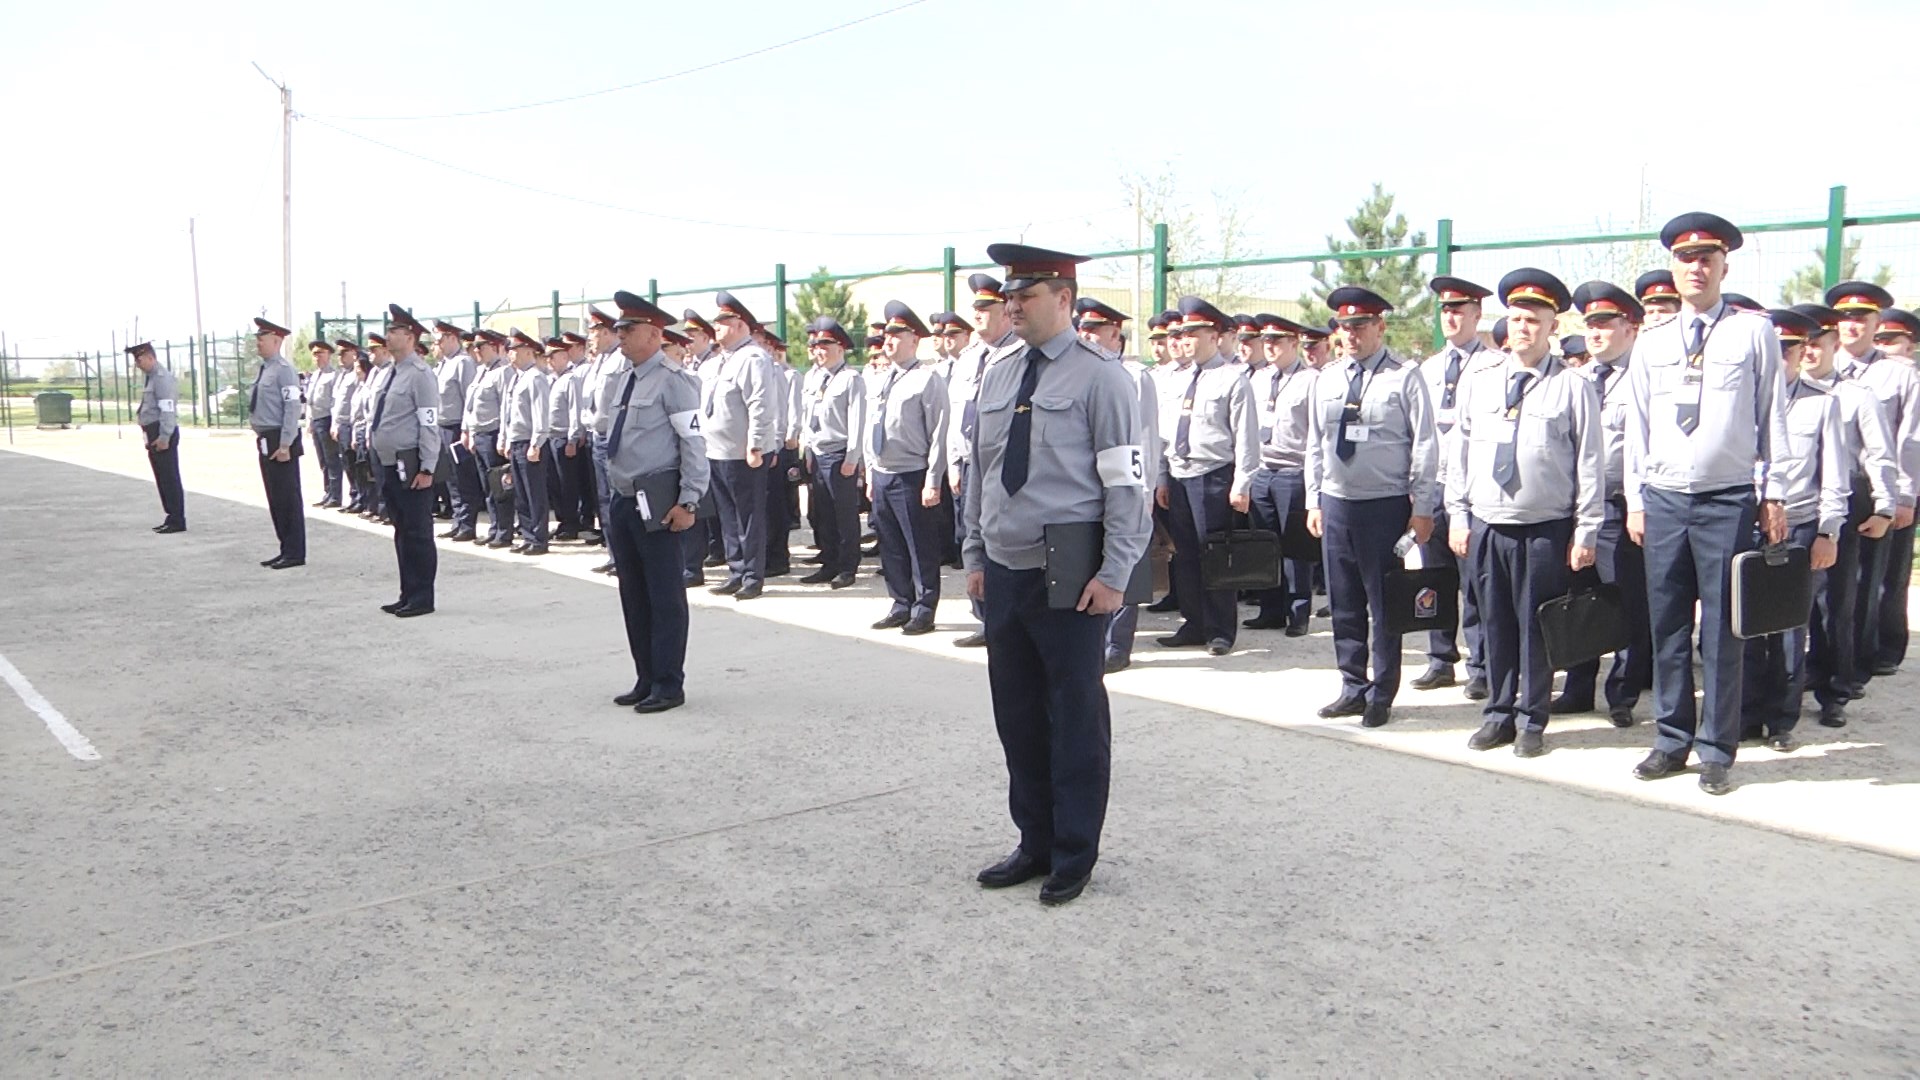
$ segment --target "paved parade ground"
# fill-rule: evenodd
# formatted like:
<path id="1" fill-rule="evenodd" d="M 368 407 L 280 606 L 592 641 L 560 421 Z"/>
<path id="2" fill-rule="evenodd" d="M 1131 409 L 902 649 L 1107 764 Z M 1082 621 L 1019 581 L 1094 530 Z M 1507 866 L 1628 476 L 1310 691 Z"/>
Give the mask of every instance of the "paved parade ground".
<path id="1" fill-rule="evenodd" d="M 834 594 L 776 580 L 750 605 L 695 593 L 686 708 L 649 718 L 609 703 L 633 681 L 613 590 L 579 549 L 541 559 L 442 545 L 436 615 L 402 622 L 377 610 L 397 592 L 390 531 L 328 511 L 309 511 L 309 565 L 280 573 L 257 566 L 275 550 L 248 438 L 187 431 L 182 452 L 190 532 L 167 538 L 138 441 L 92 430 L 19 434 L 0 468 L 0 804 L 0 1076 L 530 1075 L 1481 1074 L 1911 1075 L 1920 1069 L 1920 664 L 1873 685 L 1840 733 L 1805 722 L 1792 755 L 1743 745 L 1731 796 L 1705 797 L 1691 776 L 1644 785 L 1627 776 L 1652 737 L 1590 717 L 1549 727 L 1544 759 L 1465 750 L 1479 712 L 1455 690 L 1401 693 L 1393 724 L 1374 732 L 1312 716 L 1338 689 L 1323 619 L 1305 640 L 1247 631 L 1230 658 L 1155 648 L 1168 617 L 1145 616 L 1134 668 L 1113 677 L 1115 782 L 1102 859 L 1084 898 L 1042 909 L 1032 886 L 988 893 L 971 876 L 1013 846 L 980 652 L 951 646 L 970 621 L 952 572 L 938 633 L 914 640 L 866 629 L 886 608 L 873 579 Z"/>

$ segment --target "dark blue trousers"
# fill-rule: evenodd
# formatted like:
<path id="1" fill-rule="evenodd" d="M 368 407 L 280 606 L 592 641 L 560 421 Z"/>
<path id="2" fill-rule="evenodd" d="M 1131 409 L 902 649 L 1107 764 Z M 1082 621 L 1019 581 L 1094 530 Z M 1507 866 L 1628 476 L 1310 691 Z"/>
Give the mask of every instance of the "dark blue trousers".
<path id="1" fill-rule="evenodd" d="M 1792 732 L 1800 717 L 1807 677 L 1808 627 L 1802 626 L 1777 634 L 1744 641 L 1742 709 L 1742 736 L 1756 738 Z M 1817 519 L 1789 527 L 1788 542 L 1810 549 L 1817 535 Z M 1828 571 L 1813 571 L 1812 579 L 1816 598 L 1824 590 Z M 1762 541 L 1756 536 L 1754 543 L 1757 547 Z"/>
<path id="2" fill-rule="evenodd" d="M 1268 530 L 1282 536 L 1289 516 L 1303 506 L 1305 499 L 1304 471 L 1298 470 L 1276 470 L 1262 466 L 1253 477 L 1249 515 L 1254 528 Z M 1292 559 L 1282 559 L 1282 582 L 1278 587 L 1260 592 L 1258 617 L 1283 616 L 1291 626 L 1304 627 L 1309 623 L 1312 607 L 1311 562 Z"/>
<path id="3" fill-rule="evenodd" d="M 400 592 L 398 600 L 402 605 L 432 607 L 435 603 L 435 582 L 437 574 L 437 550 L 434 540 L 434 492 L 431 487 L 417 490 L 400 480 L 397 467 L 384 465 L 379 472 L 379 482 L 383 488 L 384 504 L 394 523 L 394 543 L 398 565 Z"/>
<path id="4" fill-rule="evenodd" d="M 1401 680 L 1401 638 L 1387 631 L 1385 581 L 1387 571 L 1400 565 L 1392 550 L 1406 531 L 1412 506 L 1406 496 L 1350 501 L 1322 494 L 1321 501 L 1323 528 L 1323 566 L 1327 580 L 1336 662 L 1343 678 L 1343 695 L 1365 695 L 1370 703 L 1386 706 L 1394 702 Z M 1374 677 L 1368 678 L 1369 660 Z"/>
<path id="5" fill-rule="evenodd" d="M 961 484 L 955 493 L 956 530 L 960 535 L 960 540 L 964 544 L 965 524 L 964 519 L 966 500 L 969 496 L 969 489 L 975 481 L 975 475 L 968 461 L 962 461 L 959 466 Z M 981 601 L 969 598 L 969 605 L 975 619 L 984 622 L 984 607 Z"/>
<path id="6" fill-rule="evenodd" d="M 870 469 L 873 508 L 872 520 L 879 543 L 881 569 L 892 603 L 891 614 L 906 614 L 913 618 L 934 618 L 941 590 L 940 567 L 941 544 L 933 511 L 920 503 L 927 470 L 893 474 Z"/>
<path id="7" fill-rule="evenodd" d="M 593 493 L 603 533 L 611 515 L 611 492 L 606 472 L 607 463 L 605 438 L 596 433 L 589 436 L 591 467 L 593 479 Z M 698 533 L 704 525 L 705 521 L 696 521 L 693 531 Z"/>
<path id="8" fill-rule="evenodd" d="M 1105 656 L 1107 660 L 1129 661 L 1138 629 L 1139 605 L 1124 604 L 1109 617 L 1105 643 Z"/>
<path id="9" fill-rule="evenodd" d="M 1608 501 L 1597 542 L 1596 569 L 1601 582 L 1618 586 L 1633 638 L 1627 649 L 1614 654 L 1604 688 L 1605 702 L 1610 706 L 1632 707 L 1652 682 L 1652 657 L 1647 602 L 1645 551 L 1627 536 L 1625 528 L 1625 506 L 1623 501 Z M 1598 658 L 1568 669 L 1562 691 L 1576 702 L 1594 703 L 1600 663 Z"/>
<path id="10" fill-rule="evenodd" d="M 782 449 L 770 455 L 767 464 L 769 475 L 766 494 L 765 565 L 767 572 L 789 572 L 791 563 L 790 538 L 792 523 L 790 515 L 791 483 L 788 470 L 798 467 L 798 452 Z"/>
<path id="11" fill-rule="evenodd" d="M 309 434 L 322 475 L 324 500 L 339 503 L 343 476 L 343 452 L 339 443 L 331 437 L 331 415 L 310 419 Z"/>
<path id="12" fill-rule="evenodd" d="M 1864 478 L 1856 478 L 1847 522 L 1836 542 L 1836 563 L 1822 575 L 1815 589 L 1807 665 L 1807 686 L 1821 705 L 1847 703 L 1855 694 L 1858 586 L 1862 553 L 1862 538 L 1856 529 L 1873 511 L 1871 490 Z"/>
<path id="13" fill-rule="evenodd" d="M 1205 643 L 1223 638 L 1230 646 L 1237 640 L 1237 592 L 1232 589 L 1205 590 L 1201 572 L 1201 555 L 1206 535 L 1231 529 L 1229 499 L 1234 469 L 1230 464 L 1192 478 L 1169 477 L 1170 499 L 1168 518 L 1174 542 L 1173 571 L 1183 623 L 1175 634 Z"/>
<path id="14" fill-rule="evenodd" d="M 578 484 L 579 472 L 576 463 L 583 451 L 576 447 L 574 458 L 566 455 L 570 442 L 563 438 L 549 439 L 543 452 L 548 475 L 548 486 L 555 516 L 559 524 L 559 531 L 577 535 L 581 527 L 581 492 Z"/>
<path id="15" fill-rule="evenodd" d="M 1090 872 L 1096 862 L 1109 792 L 1111 744 L 1109 703 L 1103 682 L 1102 644 L 1107 617 L 1048 607 L 1044 570 L 1013 570 L 988 560 L 985 572 L 985 622 L 990 686 L 996 726 L 1008 765 L 1010 814 L 1020 833 L 1020 848 L 1034 858 L 1048 860 L 1053 874 L 1074 878 Z"/>
<path id="16" fill-rule="evenodd" d="M 1433 665 L 1453 665 L 1465 659 L 1470 676 L 1486 676 L 1482 623 L 1474 573 L 1469 560 L 1458 560 L 1450 548 L 1450 519 L 1443 506 L 1434 510 L 1432 535 L 1422 549 L 1422 565 L 1432 567 L 1454 566 L 1462 581 L 1459 625 L 1457 629 L 1429 631 L 1428 657 Z M 1467 648 L 1464 658 L 1459 647 L 1459 637 L 1465 637 Z M 1471 534 L 1478 524 L 1469 520 L 1467 524 Z"/>
<path id="17" fill-rule="evenodd" d="M 1536 612 L 1542 603 L 1567 594 L 1570 572 L 1567 563 L 1574 524 L 1572 517 L 1529 525 L 1502 525 L 1473 521 L 1468 561 L 1480 602 L 1480 636 L 1484 645 L 1489 697 L 1483 708 L 1483 718 L 1514 728 L 1543 731 L 1547 725 L 1553 678 Z"/>
<path id="18" fill-rule="evenodd" d="M 147 454 L 165 516 L 164 524 L 185 528 L 184 491 L 180 475 L 178 455 L 181 430 L 177 428 L 169 437 L 167 450 L 148 449 Z"/>
<path id="19" fill-rule="evenodd" d="M 280 558 L 304 561 L 306 553 L 306 537 L 304 509 L 301 504 L 300 460 L 297 455 L 284 462 L 275 461 L 265 454 L 258 457 L 271 520 L 278 540 Z"/>
<path id="20" fill-rule="evenodd" d="M 495 499 L 490 483 L 485 490 L 489 514 L 488 540 L 513 539 L 516 497 L 511 493 Z M 497 431 L 474 434 L 475 452 L 483 478 L 491 475 L 492 471 L 508 461 L 497 450 Z"/>
<path id="21" fill-rule="evenodd" d="M 1908 647 L 1908 592 L 1911 582 L 1915 540 L 1915 527 L 1889 532 L 1886 537 L 1888 548 L 1880 592 L 1881 600 L 1873 660 L 1877 665 L 1898 667 L 1903 661 Z"/>
<path id="22" fill-rule="evenodd" d="M 477 532 L 477 520 L 480 507 L 485 500 L 486 494 L 476 456 L 460 442 L 460 425 L 441 425 L 442 437 L 449 447 L 453 463 L 453 474 L 446 479 L 452 511 L 453 529 L 458 532 Z"/>
<path id="23" fill-rule="evenodd" d="M 618 587 L 630 650 L 636 673 L 636 687 L 664 697 L 680 697 L 684 692 L 684 667 L 689 625 L 688 606 L 683 578 L 682 536 L 692 535 L 664 530 L 648 532 L 641 522 L 633 496 L 613 496 L 606 525 L 609 551 L 617 569 Z"/>
<path id="24" fill-rule="evenodd" d="M 856 573 L 860 562 L 859 497 L 859 475 L 842 476 L 840 470 L 846 459 L 843 450 L 813 455 L 810 496 L 822 569 L 835 575 Z"/>
<path id="25" fill-rule="evenodd" d="M 740 581 L 743 587 L 762 585 L 765 577 L 767 484 L 770 474 L 767 468 L 751 468 L 745 460 L 711 460 L 712 485 L 716 498 L 725 553 L 731 577 Z"/>
<path id="26" fill-rule="evenodd" d="M 1644 489 L 1646 560 L 1654 667 L 1654 714 L 1658 729 L 1655 748 L 1670 755 L 1693 749 L 1703 763 L 1732 764 L 1739 742 L 1743 646 L 1731 633 L 1731 558 L 1753 546 L 1757 502 L 1751 486 L 1691 495 L 1650 487 Z M 1700 646 L 1704 676 L 1702 702 L 1696 711 L 1692 662 L 1696 600 L 1700 606 Z"/>
<path id="27" fill-rule="evenodd" d="M 513 499 L 519 538 L 524 544 L 546 546 L 549 541 L 550 504 L 548 498 L 546 463 L 530 461 L 528 455 L 531 443 L 527 441 L 511 443 L 510 448 L 514 484 Z"/>

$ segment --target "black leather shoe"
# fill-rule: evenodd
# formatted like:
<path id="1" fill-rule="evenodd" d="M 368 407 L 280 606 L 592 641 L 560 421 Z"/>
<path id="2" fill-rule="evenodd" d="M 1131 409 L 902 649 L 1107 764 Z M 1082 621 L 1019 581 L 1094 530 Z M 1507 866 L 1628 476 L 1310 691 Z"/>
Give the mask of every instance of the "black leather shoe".
<path id="1" fill-rule="evenodd" d="M 845 573 L 835 577 L 829 582 L 830 588 L 837 590 L 846 588 L 852 586 L 855 582 L 855 575 L 851 573 Z"/>
<path id="2" fill-rule="evenodd" d="M 1318 709 L 1318 716 L 1327 719 L 1362 715 L 1367 707 L 1364 697 L 1357 695 L 1348 695 Z"/>
<path id="3" fill-rule="evenodd" d="M 1232 646 L 1225 638 L 1216 638 L 1208 642 L 1207 649 L 1209 655 L 1217 657 L 1224 656 L 1231 652 Z"/>
<path id="4" fill-rule="evenodd" d="M 1313 611 L 1313 617 L 1325 619 L 1330 618 L 1331 614 L 1329 606 L 1323 606 Z"/>
<path id="5" fill-rule="evenodd" d="M 1048 874 L 1049 870 L 1048 862 L 1029 855 L 1017 847 L 1012 853 L 1000 862 L 982 870 L 976 876 L 977 882 L 984 887 L 994 889 L 1011 887 Z"/>
<path id="6" fill-rule="evenodd" d="M 153 530 L 159 534 L 169 534 L 187 531 L 185 525 L 165 524 Z"/>
<path id="7" fill-rule="evenodd" d="M 764 572 L 764 577 L 771 578 L 786 576 L 791 575 L 791 566 L 770 566 Z"/>
<path id="8" fill-rule="evenodd" d="M 1432 665 L 1419 677 L 1411 681 L 1410 686 L 1418 690 L 1428 690 L 1454 686 L 1456 683 L 1454 671 L 1451 665 Z"/>
<path id="9" fill-rule="evenodd" d="M 1156 638 L 1156 642 L 1159 646 L 1167 648 L 1196 648 L 1205 644 L 1204 639 L 1194 636 L 1177 633 L 1176 634 Z"/>
<path id="10" fill-rule="evenodd" d="M 955 641 L 955 646 L 961 648 L 976 648 L 983 647 L 988 643 L 983 631 L 974 631 Z"/>
<path id="11" fill-rule="evenodd" d="M 1070 902 L 1080 896 L 1091 879 L 1089 874 L 1070 879 L 1057 876 L 1049 876 L 1039 892 L 1040 903 L 1047 906 L 1059 906 Z"/>
<path id="12" fill-rule="evenodd" d="M 650 688 L 642 684 L 636 684 L 634 688 L 627 692 L 614 697 L 613 701 L 617 706 L 628 707 L 633 707 L 650 696 Z"/>
<path id="13" fill-rule="evenodd" d="M 1687 752 L 1672 754 L 1656 749 L 1632 769 L 1634 776 L 1638 779 L 1651 781 L 1679 774 L 1686 770 Z"/>
<path id="14" fill-rule="evenodd" d="M 1631 728 L 1635 723 L 1632 706 L 1624 705 L 1615 705 L 1610 707 L 1608 716 L 1610 723 L 1617 728 Z"/>
<path id="15" fill-rule="evenodd" d="M 1513 755 L 1523 758 L 1535 758 L 1546 754 L 1542 731 L 1531 729 L 1519 731 L 1518 737 L 1513 746 Z"/>
<path id="16" fill-rule="evenodd" d="M 436 539 L 451 539 L 456 535 L 458 530 L 450 530 L 436 534 Z"/>
<path id="17" fill-rule="evenodd" d="M 517 554 L 522 553 L 529 546 L 519 542 L 515 542 L 510 548 L 510 553 Z"/>
<path id="18" fill-rule="evenodd" d="M 468 530 L 457 530 L 448 539 L 455 543 L 466 542 L 473 542 L 476 538 L 475 532 Z"/>
<path id="19" fill-rule="evenodd" d="M 1549 703 L 1549 715 L 1570 715 L 1594 712 L 1594 701 L 1590 698 L 1574 698 L 1564 694 L 1554 696 Z"/>
<path id="20" fill-rule="evenodd" d="M 1840 728 L 1845 726 L 1846 722 L 1844 710 L 1844 705 L 1838 702 L 1833 702 L 1820 706 L 1818 721 L 1821 726 L 1832 728 Z"/>
<path id="21" fill-rule="evenodd" d="M 282 558 L 279 554 L 268 559 L 260 561 L 259 565 L 266 568 L 273 568 Z"/>
<path id="22" fill-rule="evenodd" d="M 1728 794 L 1732 789 L 1728 776 L 1728 765 L 1717 764 L 1703 764 L 1699 781 L 1700 789 L 1710 795 L 1718 796 Z"/>
<path id="23" fill-rule="evenodd" d="M 918 636 L 932 632 L 935 628 L 934 620 L 930 617 L 912 619 L 902 627 L 902 634 L 908 636 Z"/>
<path id="24" fill-rule="evenodd" d="M 397 601 L 393 603 L 381 605 L 380 610 L 389 614 L 396 614 L 402 607 L 406 606 L 404 602 Z"/>
<path id="25" fill-rule="evenodd" d="M 1362 715 L 1361 726 L 1368 728 L 1376 728 L 1386 725 L 1390 718 L 1390 706 L 1376 702 L 1367 704 Z"/>
<path id="26" fill-rule="evenodd" d="M 1256 616 L 1242 621 L 1242 627 L 1249 629 L 1263 630 L 1272 629 L 1281 629 L 1287 627 L 1287 620 L 1282 616 Z"/>
<path id="27" fill-rule="evenodd" d="M 1515 742 L 1515 732 L 1512 726 L 1500 720 L 1488 720 L 1470 737 L 1468 745 L 1471 750 L 1485 751 Z"/>
<path id="28" fill-rule="evenodd" d="M 748 601 L 759 598 L 763 593 L 763 585 L 755 584 L 739 588 L 733 595 L 736 601 Z"/>
<path id="29" fill-rule="evenodd" d="M 522 546 L 519 553 L 526 556 L 541 556 L 549 553 L 549 549 L 547 545 L 538 544 Z"/>
<path id="30" fill-rule="evenodd" d="M 504 549 L 514 546 L 514 542 L 510 539 L 500 538 L 487 541 L 485 546 L 490 549 Z"/>
<path id="31" fill-rule="evenodd" d="M 1481 676 L 1475 676 L 1470 679 L 1465 688 L 1464 693 L 1467 700 L 1479 701 L 1486 700 L 1490 695 L 1487 680 Z"/>
<path id="32" fill-rule="evenodd" d="M 1166 613 L 1178 610 L 1178 604 L 1171 595 L 1164 597 L 1145 606 L 1143 610 L 1156 613 Z"/>
<path id="33" fill-rule="evenodd" d="M 910 620 L 906 613 L 892 613 L 872 624 L 871 628 L 875 630 L 886 630 L 899 628 L 905 626 Z"/>
<path id="34" fill-rule="evenodd" d="M 281 570 L 291 568 L 300 567 L 305 565 L 305 559 L 287 559 L 284 558 L 276 560 L 270 564 L 270 568 L 276 570 Z"/>
<path id="35" fill-rule="evenodd" d="M 1786 753 L 1793 751 L 1800 745 L 1790 732 L 1782 732 L 1773 735 L 1767 739 L 1766 745 L 1775 752 Z"/>
<path id="36" fill-rule="evenodd" d="M 310 504 L 311 507 L 316 508 L 323 508 L 327 505 L 327 501 L 323 498 Z"/>
<path id="37" fill-rule="evenodd" d="M 832 581 L 836 575 L 830 570 L 822 569 L 809 574 L 799 579 L 799 583 L 810 585 L 825 584 Z"/>
<path id="38" fill-rule="evenodd" d="M 1876 663 L 1872 669 L 1872 674 L 1876 677 L 1889 677 L 1896 674 L 1900 669 L 1899 663 Z"/>
<path id="39" fill-rule="evenodd" d="M 704 587 L 707 579 L 703 576 L 691 576 L 683 574 L 683 587 L 688 588 Z M 600 572 L 599 568 L 595 568 L 596 572 Z"/>
<path id="40" fill-rule="evenodd" d="M 1309 626 L 1304 622 L 1296 624 L 1289 623 L 1285 630 L 1285 636 L 1291 638 L 1307 636 L 1310 633 Z"/>
<path id="41" fill-rule="evenodd" d="M 551 540 L 557 542 L 571 542 L 580 540 L 580 536 L 577 532 L 564 530 L 553 534 Z"/>
<path id="42" fill-rule="evenodd" d="M 1130 659 L 1119 657 L 1110 657 L 1105 660 L 1103 668 L 1103 674 L 1110 675 L 1124 670 L 1130 667 Z"/>
<path id="43" fill-rule="evenodd" d="M 732 595 L 742 589 L 743 583 L 740 578 L 729 577 L 726 581 L 709 589 L 710 593 L 716 595 Z"/>
<path id="44" fill-rule="evenodd" d="M 429 605 L 411 605 L 402 607 L 394 612 L 395 616 L 401 618 L 411 618 L 433 613 L 435 609 Z"/>
<path id="45" fill-rule="evenodd" d="M 722 557 L 715 557 L 711 556 L 703 560 L 702 564 L 703 568 L 715 568 L 726 565 L 726 560 Z"/>
<path id="46" fill-rule="evenodd" d="M 685 703 L 684 695 L 674 696 L 665 696 L 653 693 L 633 706 L 635 713 L 657 713 L 667 711 L 679 707 Z"/>

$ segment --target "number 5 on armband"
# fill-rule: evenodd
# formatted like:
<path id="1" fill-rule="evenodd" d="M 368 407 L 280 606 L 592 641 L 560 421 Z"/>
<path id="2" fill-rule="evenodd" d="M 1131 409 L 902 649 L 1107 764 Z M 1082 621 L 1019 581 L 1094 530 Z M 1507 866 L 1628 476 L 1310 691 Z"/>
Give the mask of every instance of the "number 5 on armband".
<path id="1" fill-rule="evenodd" d="M 1097 468 L 1103 487 L 1145 487 L 1144 453 L 1139 445 L 1120 445 L 1098 452 L 1096 459 Z"/>

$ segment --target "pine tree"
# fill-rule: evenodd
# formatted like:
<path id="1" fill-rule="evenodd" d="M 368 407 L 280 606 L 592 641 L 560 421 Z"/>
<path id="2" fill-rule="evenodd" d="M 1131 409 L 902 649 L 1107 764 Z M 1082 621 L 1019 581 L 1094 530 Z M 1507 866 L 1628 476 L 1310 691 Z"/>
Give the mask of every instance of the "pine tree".
<path id="1" fill-rule="evenodd" d="M 1325 299 L 1337 287 L 1355 284 L 1370 289 L 1395 306 L 1388 320 L 1387 344 L 1398 354 L 1409 358 L 1424 355 L 1431 340 L 1432 298 L 1426 286 L 1428 278 L 1419 256 L 1400 255 L 1383 257 L 1371 256 L 1314 263 L 1311 271 L 1315 284 L 1300 299 L 1309 323 L 1324 323 L 1331 312 Z M 1404 214 L 1393 213 L 1394 198 L 1378 181 L 1346 224 L 1353 238 L 1346 241 L 1327 236 L 1328 251 L 1335 253 L 1373 251 L 1426 246 L 1425 231 L 1411 232 Z"/>
<path id="2" fill-rule="evenodd" d="M 1826 244 L 1815 246 L 1812 262 L 1795 271 L 1782 286 L 1780 295 L 1783 306 L 1823 300 L 1826 288 L 1825 284 Z M 1840 280 L 1860 280 L 1859 253 L 1863 238 L 1856 237 L 1845 241 L 1841 255 Z M 1893 270 L 1889 266 L 1881 265 L 1868 280 L 1884 288 L 1892 282 Z"/>
<path id="3" fill-rule="evenodd" d="M 836 319 L 857 344 L 864 340 L 868 319 L 866 306 L 853 302 L 851 285 L 847 283 L 830 281 L 828 267 L 820 266 L 812 277 L 795 289 L 792 297 L 794 309 L 787 313 L 783 336 L 788 343 L 787 352 L 789 363 L 797 369 L 805 368 L 809 362 L 806 347 L 805 327 L 816 318 L 826 316 Z M 857 350 L 849 357 L 856 360 L 863 359 L 863 352 Z"/>

